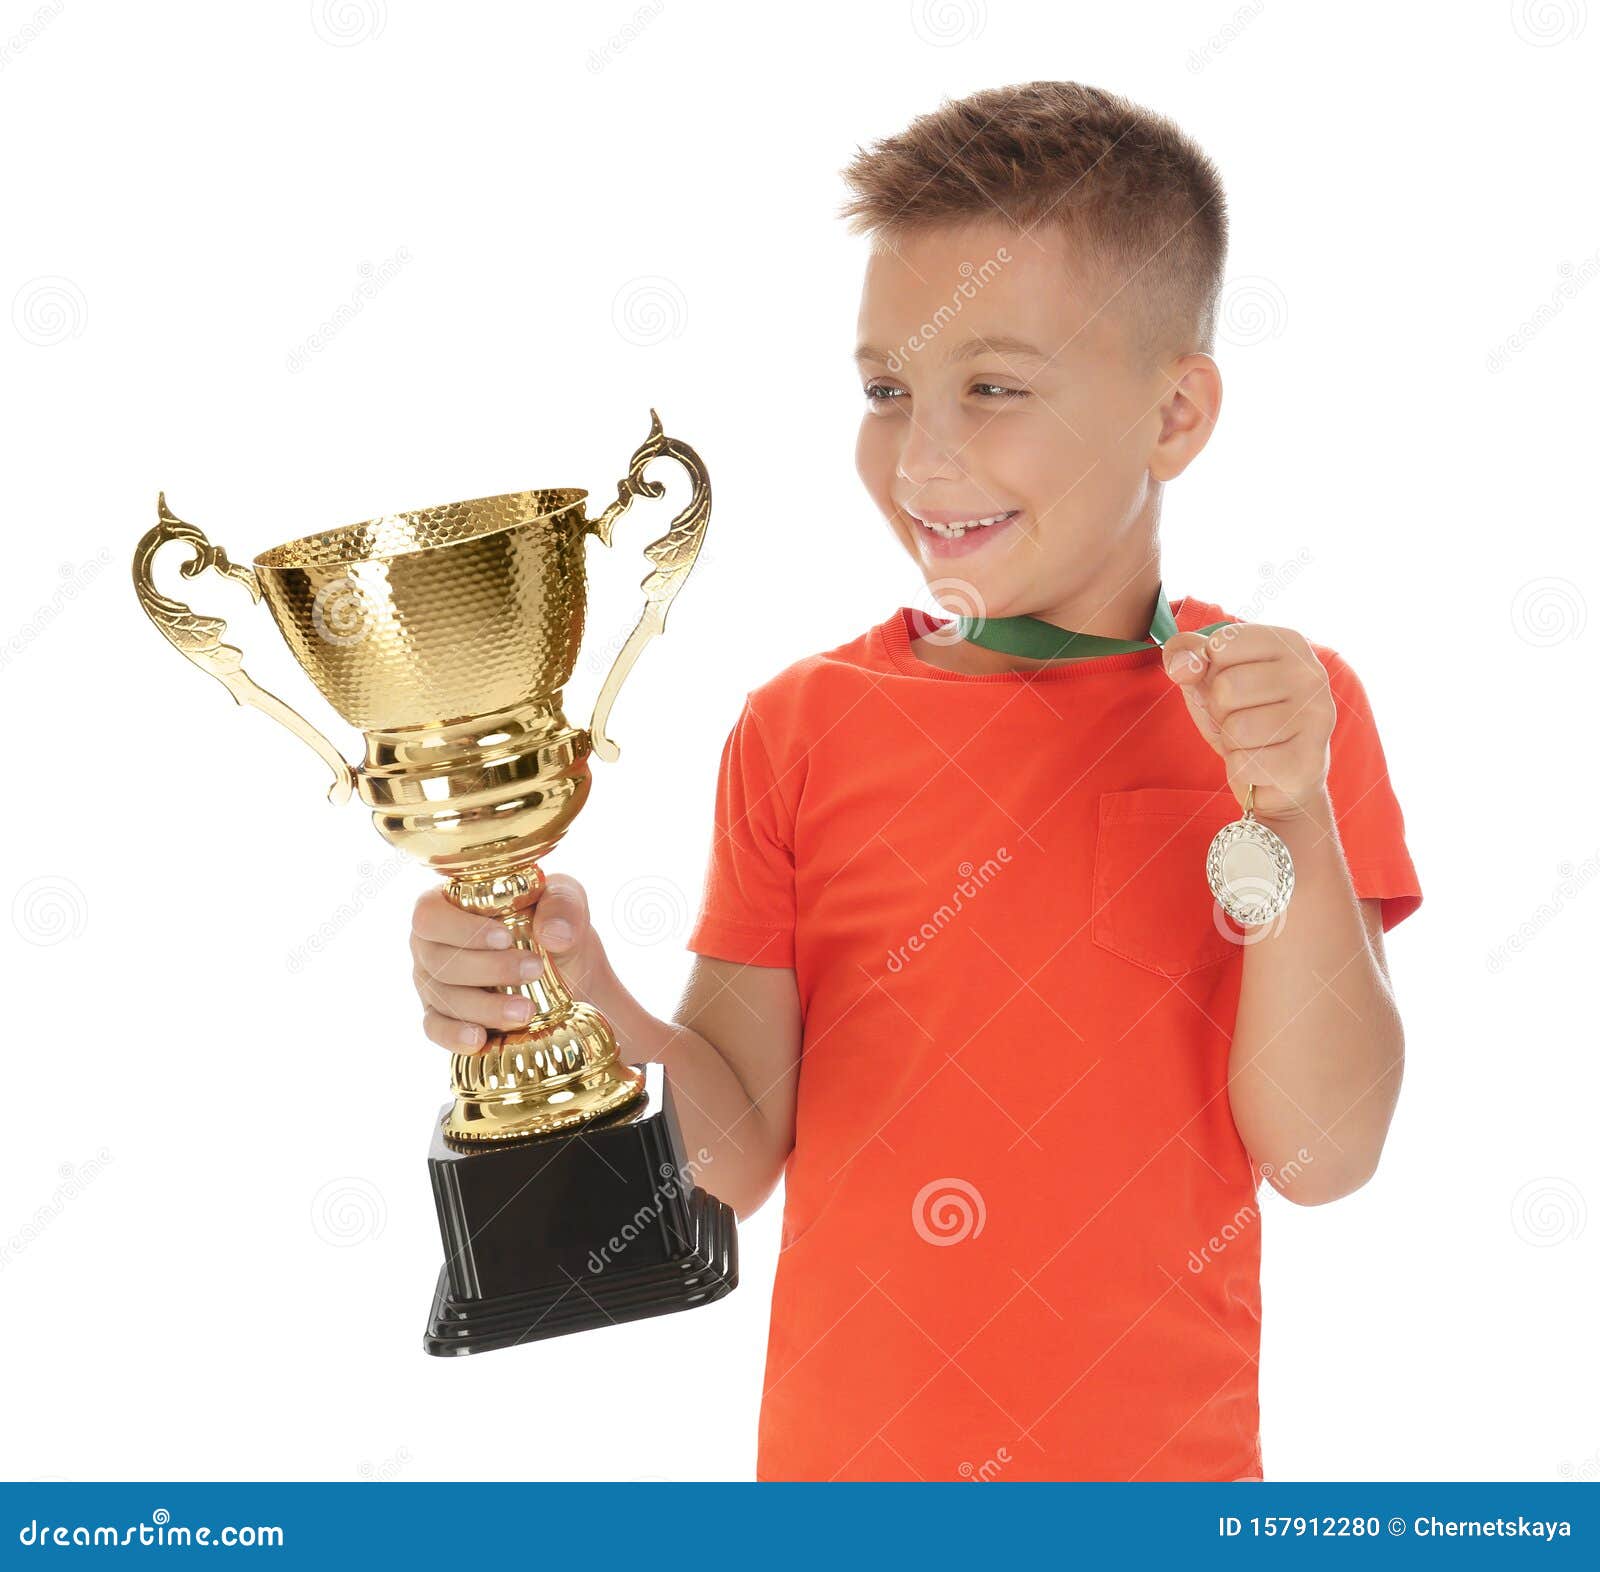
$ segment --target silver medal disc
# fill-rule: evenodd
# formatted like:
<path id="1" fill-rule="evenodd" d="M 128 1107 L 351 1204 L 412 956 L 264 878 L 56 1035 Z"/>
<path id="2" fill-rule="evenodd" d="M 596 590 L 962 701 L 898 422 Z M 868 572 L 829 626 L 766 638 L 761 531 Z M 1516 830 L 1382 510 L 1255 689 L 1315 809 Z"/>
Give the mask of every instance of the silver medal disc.
<path id="1" fill-rule="evenodd" d="M 1207 876 L 1211 890 L 1226 913 L 1241 925 L 1259 925 L 1273 921 L 1287 908 L 1294 884 L 1294 870 L 1289 848 L 1275 832 L 1254 817 L 1247 806 L 1245 818 L 1224 826 L 1214 837 L 1207 856 Z"/>

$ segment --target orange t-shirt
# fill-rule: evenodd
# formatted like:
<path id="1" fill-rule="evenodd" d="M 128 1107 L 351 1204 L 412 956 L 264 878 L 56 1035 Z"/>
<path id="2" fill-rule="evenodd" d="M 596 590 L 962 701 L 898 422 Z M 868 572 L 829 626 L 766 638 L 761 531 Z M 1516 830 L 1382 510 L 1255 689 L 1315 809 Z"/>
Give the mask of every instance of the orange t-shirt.
<path id="1" fill-rule="evenodd" d="M 912 653 L 912 638 L 947 624 L 905 607 L 861 637 L 797 662 L 749 693 L 722 753 L 711 860 L 690 950 L 742 963 L 794 967 L 804 1019 L 795 1144 L 786 1166 L 782 1244 L 773 1297 L 756 1470 L 760 1479 L 1232 1479 L 1262 1475 L 1258 1430 L 1259 1224 L 1255 1176 L 1230 1114 L 1226 1071 L 1243 961 L 1205 882 L 1205 852 L 1216 829 L 1240 816 L 1219 760 L 1199 736 L 1155 649 L 982 677 L 943 672 Z M 1349 665 L 1317 645 L 1338 704 L 1328 785 L 1356 894 L 1381 899 L 1386 930 L 1417 908 L 1422 897 L 1365 692 Z M 1188 597 L 1172 606 L 1179 629 L 1200 628 L 1229 614 Z"/>

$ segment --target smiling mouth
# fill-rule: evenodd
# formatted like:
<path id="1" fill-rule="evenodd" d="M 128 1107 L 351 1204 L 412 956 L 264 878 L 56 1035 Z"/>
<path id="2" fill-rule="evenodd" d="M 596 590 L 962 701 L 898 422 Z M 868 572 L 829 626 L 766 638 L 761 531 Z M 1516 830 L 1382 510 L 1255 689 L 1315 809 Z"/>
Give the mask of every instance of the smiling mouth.
<path id="1" fill-rule="evenodd" d="M 925 518 L 907 509 L 908 516 L 921 528 L 944 539 L 958 540 L 970 532 L 993 527 L 1009 521 L 1017 516 L 1020 510 L 1015 509 L 965 519 L 955 518 L 933 519 Z"/>

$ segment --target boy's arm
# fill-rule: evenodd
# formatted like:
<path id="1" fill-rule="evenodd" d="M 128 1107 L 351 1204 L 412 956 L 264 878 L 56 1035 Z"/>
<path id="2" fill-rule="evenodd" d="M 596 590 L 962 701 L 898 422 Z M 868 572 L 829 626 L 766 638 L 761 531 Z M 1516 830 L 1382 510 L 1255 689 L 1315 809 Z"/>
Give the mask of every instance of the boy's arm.
<path id="1" fill-rule="evenodd" d="M 1376 1168 L 1398 1097 L 1403 1070 L 1403 1027 L 1389 984 L 1382 938 L 1381 901 L 1356 897 L 1327 798 L 1303 816 L 1268 821 L 1288 846 L 1295 865 L 1295 888 L 1283 928 L 1246 946 L 1238 1010 L 1229 1063 L 1229 1094 L 1234 1120 L 1252 1160 L 1287 1198 L 1307 1205 L 1334 1200 L 1363 1185 Z"/>
<path id="2" fill-rule="evenodd" d="M 792 968 L 748 965 L 697 955 L 673 1022 L 654 1017 L 610 972 L 609 962 L 590 980 L 586 994 L 610 1020 L 629 1062 L 661 1061 L 667 1072 L 689 1158 L 696 1163 L 695 1180 L 733 1207 L 741 1220 L 755 1211 L 775 1188 L 793 1144 L 801 1038 L 801 1014 L 795 974 Z M 697 1159 L 702 1150 L 710 1154 L 709 1162 Z"/>
<path id="3" fill-rule="evenodd" d="M 1169 675 L 1180 686 L 1200 734 L 1225 761 L 1229 783 L 1241 804 L 1253 782 L 1255 814 L 1287 843 L 1296 871 L 1290 907 L 1277 924 L 1249 930 L 1228 1074 L 1231 1111 L 1245 1147 L 1258 1169 L 1288 1198 L 1309 1205 L 1334 1200 L 1361 1186 L 1375 1171 L 1399 1092 L 1405 1042 L 1382 951 L 1381 902 L 1357 897 L 1339 835 L 1327 782 L 1336 709 L 1326 668 L 1306 640 L 1289 629 L 1235 623 L 1208 636 L 1184 632 L 1167 641 L 1164 658 Z"/>

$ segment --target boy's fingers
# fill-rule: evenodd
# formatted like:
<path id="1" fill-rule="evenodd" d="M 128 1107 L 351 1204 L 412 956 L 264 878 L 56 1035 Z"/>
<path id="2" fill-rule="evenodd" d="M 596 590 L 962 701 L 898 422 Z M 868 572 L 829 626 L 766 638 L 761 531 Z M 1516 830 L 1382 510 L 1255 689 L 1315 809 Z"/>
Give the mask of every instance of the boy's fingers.
<path id="1" fill-rule="evenodd" d="M 571 875 L 557 874 L 550 877 L 537 905 L 534 926 L 534 936 L 552 952 L 565 952 L 573 949 L 590 927 L 587 897 L 583 886 Z"/>
<path id="2" fill-rule="evenodd" d="M 459 1021 L 436 1010 L 429 1008 L 424 1011 L 424 1032 L 429 1039 L 440 1046 L 455 1051 L 464 1051 L 482 1047 L 487 1035 L 483 1028 Z"/>
<path id="3" fill-rule="evenodd" d="M 521 969 L 527 965 L 539 966 L 538 957 L 524 949 L 507 950 L 465 949 L 424 939 L 413 933 L 411 940 L 411 949 L 416 967 L 432 980 L 449 984 L 484 987 L 497 986 L 514 986 L 535 976 L 538 972 L 526 973 Z"/>
<path id="4" fill-rule="evenodd" d="M 1164 666 L 1169 676 L 1180 685 L 1189 686 L 1203 679 L 1209 667 L 1209 652 L 1206 637 L 1194 632 L 1181 632 L 1170 637 L 1162 647 Z"/>
<path id="5" fill-rule="evenodd" d="M 434 980 L 419 968 L 414 970 L 413 979 L 418 993 L 425 1005 L 455 1019 L 501 1030 L 526 1023 L 531 1012 L 531 1000 L 521 994 L 506 994 L 493 989 L 451 985 Z"/>
<path id="6" fill-rule="evenodd" d="M 425 940 L 457 947 L 488 950 L 510 948 L 511 939 L 505 925 L 497 919 L 485 918 L 468 913 L 453 905 L 446 897 L 442 886 L 436 886 L 420 896 L 414 906 L 412 927 L 413 933 Z"/>

